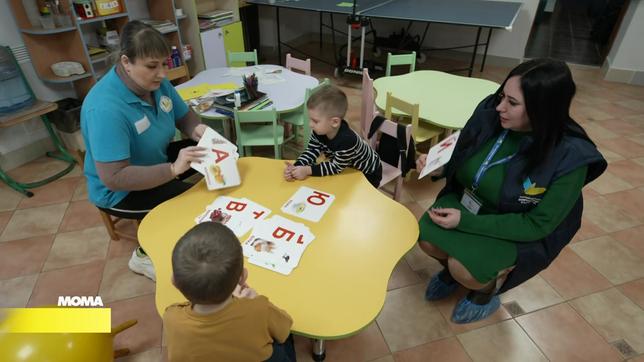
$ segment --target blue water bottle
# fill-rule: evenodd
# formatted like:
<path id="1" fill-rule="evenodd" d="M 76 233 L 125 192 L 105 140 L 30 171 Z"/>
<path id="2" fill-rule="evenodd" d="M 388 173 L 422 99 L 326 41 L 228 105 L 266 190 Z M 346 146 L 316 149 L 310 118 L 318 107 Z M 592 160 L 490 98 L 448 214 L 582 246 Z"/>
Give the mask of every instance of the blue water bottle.
<path id="1" fill-rule="evenodd" d="M 172 46 L 171 58 L 172 58 L 173 63 L 174 67 L 178 67 L 181 66 L 181 57 L 179 52 L 176 46 Z"/>

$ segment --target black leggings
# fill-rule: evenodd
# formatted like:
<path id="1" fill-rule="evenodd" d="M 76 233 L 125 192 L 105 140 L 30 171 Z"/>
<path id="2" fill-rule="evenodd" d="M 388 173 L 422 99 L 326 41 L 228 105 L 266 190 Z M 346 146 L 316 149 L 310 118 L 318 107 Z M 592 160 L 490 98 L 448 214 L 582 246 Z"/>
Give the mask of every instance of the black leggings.
<path id="1" fill-rule="evenodd" d="M 130 219 L 142 219 L 150 211 L 159 204 L 176 196 L 188 190 L 193 185 L 182 181 L 197 171 L 190 169 L 178 176 L 178 179 L 174 179 L 166 183 L 148 190 L 134 191 L 128 193 L 125 198 L 111 208 L 100 208 L 107 213 L 115 216 Z M 183 148 L 197 144 L 191 140 L 183 140 L 170 143 L 167 149 L 168 161 L 173 162 L 177 159 L 179 151 Z"/>

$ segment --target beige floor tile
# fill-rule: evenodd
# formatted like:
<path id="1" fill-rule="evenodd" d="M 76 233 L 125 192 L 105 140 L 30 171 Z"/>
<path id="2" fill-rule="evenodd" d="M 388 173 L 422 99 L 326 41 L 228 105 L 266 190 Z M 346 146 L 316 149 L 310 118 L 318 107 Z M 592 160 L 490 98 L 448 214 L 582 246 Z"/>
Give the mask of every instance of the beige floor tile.
<path id="1" fill-rule="evenodd" d="M 622 293 L 630 299 L 637 304 L 644 310 L 644 278 L 632 281 L 621 285 L 617 287 Z"/>
<path id="2" fill-rule="evenodd" d="M 409 265 L 403 257 L 396 265 L 389 280 L 387 288 L 387 291 L 400 288 L 419 283 L 422 281 L 417 274 L 411 269 Z"/>
<path id="3" fill-rule="evenodd" d="M 632 189 L 634 186 L 622 179 L 618 177 L 610 172 L 604 172 L 601 176 L 588 185 L 589 187 L 594 190 L 603 195 L 620 191 Z"/>
<path id="4" fill-rule="evenodd" d="M 587 320 L 595 329 L 600 334 L 610 343 L 623 339 L 639 354 L 644 353 L 644 310 L 641 308 L 615 288 L 610 289 L 573 300 L 569 304 Z"/>
<path id="5" fill-rule="evenodd" d="M 580 230 L 576 233 L 571 242 L 575 242 L 592 238 L 602 236 L 607 233 L 592 222 L 586 217 L 582 216 L 581 226 Z"/>
<path id="6" fill-rule="evenodd" d="M 413 176 L 410 180 L 404 182 L 404 188 L 421 207 L 427 208 L 432 204 L 438 194 L 445 184 L 445 180 L 432 181 L 430 177 L 426 177 L 420 180 Z"/>
<path id="7" fill-rule="evenodd" d="M 377 320 L 378 324 L 389 347 L 392 352 L 412 347 L 446 337 L 451 335 L 448 325 L 437 308 L 424 299 L 424 285 L 420 284 L 387 292 L 385 304 Z"/>
<path id="8" fill-rule="evenodd" d="M 162 357 L 162 353 L 161 348 L 151 348 L 149 350 L 135 354 L 131 354 L 127 356 L 122 357 L 115 360 L 117 362 L 156 362 L 161 361 Z"/>
<path id="9" fill-rule="evenodd" d="M 492 361 L 496 362 L 509 361 L 548 361 L 537 347 L 514 320 L 509 320 L 497 324 L 468 332 L 457 336 L 466 351 L 473 361 Z"/>
<path id="10" fill-rule="evenodd" d="M 58 232 L 64 232 L 95 227 L 104 225 L 98 209 L 92 204 L 86 200 L 82 200 L 80 201 L 74 201 L 70 202 L 69 206 L 65 213 Z"/>
<path id="11" fill-rule="evenodd" d="M 639 356 L 628 360 L 628 362 L 644 362 L 644 354 L 643 354 Z"/>
<path id="12" fill-rule="evenodd" d="M 622 155 L 612 151 L 609 149 L 601 145 L 597 144 L 597 147 L 600 152 L 609 164 L 616 161 L 624 160 L 626 157 Z"/>
<path id="13" fill-rule="evenodd" d="M 405 258 L 410 267 L 415 271 L 421 270 L 426 268 L 431 265 L 439 265 L 435 268 L 442 268 L 438 262 L 423 252 L 417 244 L 405 255 Z"/>
<path id="14" fill-rule="evenodd" d="M 583 127 L 589 135 L 591 139 L 602 139 L 606 138 L 607 139 L 619 137 L 619 135 L 602 126 L 598 123 L 594 122 L 588 122 L 583 125 Z"/>
<path id="15" fill-rule="evenodd" d="M 0 211 L 9 211 L 14 210 L 23 198 L 21 194 L 14 190 L 3 184 L 0 187 Z"/>
<path id="16" fill-rule="evenodd" d="M 394 358 L 396 362 L 421 362 L 430 361 L 453 362 L 467 362 L 471 360 L 456 337 L 451 337 L 439 340 L 408 349 L 396 352 Z"/>
<path id="17" fill-rule="evenodd" d="M 550 266 L 539 274 L 549 285 L 553 287 L 564 300 L 568 300 L 602 290 L 610 288 L 612 285 L 608 280 L 587 263 L 572 250 L 566 246 Z"/>
<path id="18" fill-rule="evenodd" d="M 10 220 L 13 213 L 12 211 L 9 211 L 5 212 L 0 212 L 0 235 L 1 235 L 4 229 Z"/>
<path id="19" fill-rule="evenodd" d="M 107 253 L 109 242 L 109 236 L 103 227 L 87 229 L 57 234 L 48 257 L 42 271 L 48 271 L 96 261 L 103 261 Z"/>
<path id="20" fill-rule="evenodd" d="M 633 158 L 644 157 L 644 145 L 634 142 L 624 137 L 619 138 L 597 140 L 603 147 L 620 155 L 626 158 Z"/>
<path id="21" fill-rule="evenodd" d="M 612 193 L 604 196 L 607 201 L 616 205 L 625 213 L 639 221 L 640 223 L 644 223 L 644 187 L 639 189 L 635 189 Z"/>
<path id="22" fill-rule="evenodd" d="M 501 301 L 504 304 L 514 302 L 518 304 L 525 313 L 527 313 L 559 303 L 563 302 L 563 298 L 544 280 L 538 275 L 518 286 L 500 295 Z"/>
<path id="23" fill-rule="evenodd" d="M 602 127 L 608 129 L 613 133 L 623 136 L 627 136 L 638 133 L 643 132 L 643 129 L 635 123 L 631 122 L 621 119 L 611 119 L 599 122 L 598 122 Z"/>
<path id="24" fill-rule="evenodd" d="M 72 197 L 72 201 L 88 200 L 87 181 L 83 178 L 78 184 L 77 188 L 76 188 Z"/>
<path id="25" fill-rule="evenodd" d="M 332 361 L 344 361 L 348 362 L 355 361 L 368 361 L 388 355 L 390 352 L 377 324 L 373 322 L 358 334 L 348 338 L 328 341 L 326 343 L 326 352 L 327 360 Z"/>
<path id="26" fill-rule="evenodd" d="M 104 302 L 109 302 L 136 297 L 143 295 L 147 295 L 155 292 L 155 283 L 146 277 L 135 273 L 130 270 L 128 266 L 129 256 L 109 259 L 106 263 L 101 284 L 99 290 L 99 294 L 102 298 Z"/>
<path id="27" fill-rule="evenodd" d="M 72 267 L 45 272 L 40 274 L 28 304 L 30 307 L 57 304 L 58 296 L 97 296 L 101 279 L 103 273 L 104 261 L 97 261 Z"/>
<path id="28" fill-rule="evenodd" d="M 614 232 L 630 228 L 639 225 L 640 223 L 637 217 L 630 214 L 619 205 L 617 205 L 609 201 L 603 196 L 598 197 L 585 200 L 584 211 L 584 216 L 594 224 L 606 232 Z"/>
<path id="29" fill-rule="evenodd" d="M 394 357 L 391 355 L 387 355 L 373 360 L 369 362 L 395 362 Z"/>
<path id="30" fill-rule="evenodd" d="M 519 317 L 515 319 L 550 361 L 618 361 L 622 359 L 619 353 L 611 346 L 578 314 L 568 304 L 561 304 Z"/>
<path id="31" fill-rule="evenodd" d="M 3 262 L 0 262 L 0 279 L 9 279 L 21 276 L 36 274 L 40 272 L 47 257 L 54 239 L 54 235 L 48 235 L 27 239 L 17 240 L 0 243 L 0 258 Z"/>
<path id="32" fill-rule="evenodd" d="M 29 208 L 66 202 L 70 201 L 75 190 L 81 179 L 80 177 L 69 178 L 59 179 L 43 186 L 30 190 L 34 193 L 33 197 L 23 199 L 18 206 L 19 209 Z"/>
<path id="33" fill-rule="evenodd" d="M 154 348 L 161 346 L 162 325 L 162 321 L 155 306 L 154 294 L 148 295 L 106 304 L 106 307 L 111 308 L 112 324 L 114 326 L 132 319 L 136 319 L 138 323 L 132 327 L 118 334 L 114 340 L 114 349 L 129 348 L 132 354 L 136 354 Z"/>
<path id="34" fill-rule="evenodd" d="M 623 245 L 627 247 L 638 255 L 640 259 L 644 260 L 644 238 L 641 236 L 644 235 L 644 225 L 624 230 L 611 234 L 612 237 Z"/>
<path id="35" fill-rule="evenodd" d="M 632 160 L 613 161 L 608 167 L 608 171 L 612 174 L 618 176 L 619 178 L 636 187 L 644 186 L 644 166 Z"/>
<path id="36" fill-rule="evenodd" d="M 439 310 L 447 322 L 450 328 L 454 334 L 459 334 L 503 321 L 512 318 L 510 314 L 503 305 L 494 314 L 483 320 L 471 323 L 461 324 L 456 324 L 451 321 L 451 316 L 458 301 L 465 297 L 469 291 L 463 287 L 461 287 L 447 298 L 433 302 Z"/>
<path id="37" fill-rule="evenodd" d="M 38 274 L 32 274 L 34 275 L 23 276 L 11 279 L 0 280 L 0 308 L 22 308 L 26 307 L 35 285 L 38 278 Z"/>
<path id="38" fill-rule="evenodd" d="M 131 256 L 133 251 L 139 246 L 138 242 L 133 240 L 120 238 L 122 239 L 116 241 L 111 239 L 108 254 L 108 259 L 125 256 Z"/>
<path id="39" fill-rule="evenodd" d="M 641 259 L 630 250 L 609 236 L 606 236 L 579 242 L 571 245 L 572 249 L 588 263 L 606 277 L 609 281 L 615 285 L 624 283 L 633 280 L 644 277 L 644 260 Z"/>
<path id="40" fill-rule="evenodd" d="M 23 239 L 43 235 L 52 234 L 56 232 L 62 219 L 64 212 L 69 205 L 66 203 L 52 205 L 15 211 L 11 219 L 0 237 L 0 242 L 5 241 Z"/>
<path id="41" fill-rule="evenodd" d="M 44 156 L 24 165 L 9 171 L 8 174 L 16 180 L 25 183 L 41 180 L 50 176 L 66 168 L 68 164 L 66 162 Z M 77 165 L 71 172 L 61 178 L 77 177 L 82 175 L 80 169 Z"/>

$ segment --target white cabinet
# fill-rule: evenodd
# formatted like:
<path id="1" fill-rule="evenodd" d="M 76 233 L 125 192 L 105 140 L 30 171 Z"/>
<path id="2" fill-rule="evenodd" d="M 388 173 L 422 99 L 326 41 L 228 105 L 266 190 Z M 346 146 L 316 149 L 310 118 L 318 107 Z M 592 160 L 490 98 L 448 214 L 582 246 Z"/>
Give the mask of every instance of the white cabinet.
<path id="1" fill-rule="evenodd" d="M 208 30 L 201 33 L 201 43 L 203 48 L 203 52 L 205 67 L 207 69 L 227 66 L 226 57 L 226 53 L 224 41 L 223 30 L 222 28 L 213 28 L 215 29 Z"/>

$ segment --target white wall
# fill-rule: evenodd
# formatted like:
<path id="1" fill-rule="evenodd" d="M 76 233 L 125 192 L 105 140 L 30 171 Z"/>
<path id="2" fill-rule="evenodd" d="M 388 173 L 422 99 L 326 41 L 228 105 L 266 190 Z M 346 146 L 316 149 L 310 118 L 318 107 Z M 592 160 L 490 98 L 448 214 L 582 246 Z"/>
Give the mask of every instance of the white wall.
<path id="1" fill-rule="evenodd" d="M 631 0 L 629 7 L 625 15 L 619 32 L 607 57 L 611 68 L 638 71 L 644 71 L 644 40 L 641 38 L 644 33 L 644 1 L 640 0 Z"/>
<path id="2" fill-rule="evenodd" d="M 25 147 L 44 138 L 48 137 L 46 130 L 39 119 L 33 119 L 30 121 L 24 122 L 9 128 L 4 128 L 0 129 L 0 154 L 4 155 L 8 153 Z M 30 62 L 20 64 L 26 78 L 33 90 L 37 98 L 49 101 L 55 101 L 67 97 L 75 97 L 73 90 L 69 85 L 54 85 L 43 83 L 37 76 Z M 5 46 L 15 47 L 24 45 L 12 15 L 11 9 L 7 1 L 0 1 L 0 45 Z"/>
<path id="3" fill-rule="evenodd" d="M 539 0 L 500 0 L 507 1 L 523 2 L 512 30 L 494 30 L 488 54 L 493 56 L 516 59 L 518 63 L 523 59 L 524 51 L 536 12 Z M 319 26 L 318 15 L 314 12 L 280 9 L 281 35 L 283 41 L 289 41 L 307 33 L 317 34 Z M 431 24 L 429 32 L 424 44 L 427 47 L 446 47 L 473 43 L 476 36 L 476 28 L 442 24 Z M 259 6 L 260 41 L 262 46 L 269 47 L 276 47 L 276 27 L 275 12 L 274 8 Z M 374 19 L 374 26 L 378 32 L 378 36 L 387 36 L 394 31 L 399 32 L 401 28 L 407 26 L 407 22 L 382 19 Z M 337 29 L 346 30 L 346 15 L 335 15 L 334 20 Z M 411 33 L 422 35 L 426 24 L 416 23 L 411 29 Z M 345 36 L 338 36 L 340 44 L 346 44 Z M 470 53 L 472 48 L 464 48 L 463 52 Z M 324 18 L 324 22 L 329 23 L 328 13 Z M 481 41 L 485 40 L 486 32 L 484 30 Z M 483 47 L 480 47 L 479 52 L 483 53 Z"/>

